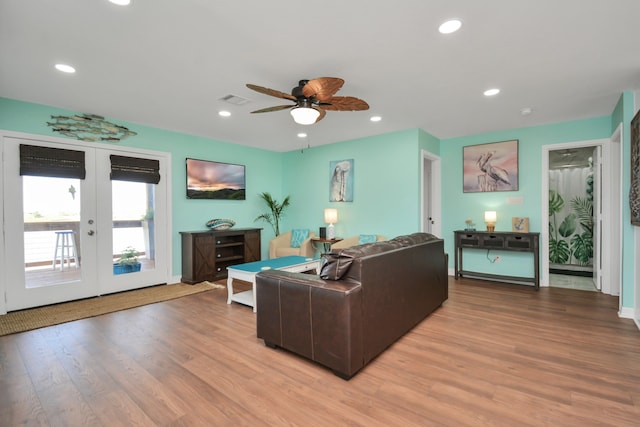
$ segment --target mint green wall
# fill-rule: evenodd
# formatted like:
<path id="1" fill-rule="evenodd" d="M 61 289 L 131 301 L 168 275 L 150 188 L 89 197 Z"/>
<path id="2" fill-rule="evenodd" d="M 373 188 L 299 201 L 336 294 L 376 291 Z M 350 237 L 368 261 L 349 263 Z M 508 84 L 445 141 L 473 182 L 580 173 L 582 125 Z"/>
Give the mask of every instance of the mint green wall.
<path id="1" fill-rule="evenodd" d="M 111 121 L 127 127 L 138 134 L 117 143 L 105 143 L 105 145 L 126 146 L 172 153 L 172 199 L 170 203 L 172 210 L 172 247 L 173 253 L 172 274 L 180 276 L 181 272 L 181 252 L 179 232 L 206 229 L 204 224 L 211 218 L 233 218 L 237 223 L 236 227 L 263 227 L 264 224 L 252 221 L 264 210 L 263 203 L 256 195 L 264 191 L 269 191 L 276 197 L 280 196 L 282 154 L 164 130 L 113 120 Z M 187 157 L 246 165 L 246 173 L 247 201 L 186 200 L 186 176 L 185 161 Z M 41 105 L 0 98 L 0 129 L 28 133 L 61 137 L 46 125 L 52 115 L 71 115 L 80 113 Z M 267 256 L 268 241 L 263 234 L 263 257 Z"/>
<path id="2" fill-rule="evenodd" d="M 634 227 L 630 221 L 630 207 L 628 194 L 630 190 L 630 123 L 635 113 L 634 96 L 632 92 L 625 92 L 621 96 L 611 116 L 610 129 L 612 134 L 621 122 L 623 124 L 622 145 L 623 160 L 622 167 L 622 240 L 622 283 L 623 307 L 630 308 L 634 306 L 634 267 L 636 256 L 635 252 L 634 231 Z"/>
<path id="3" fill-rule="evenodd" d="M 419 149 L 424 150 L 436 155 L 440 155 L 440 140 L 432 135 L 422 130 L 419 130 L 418 139 L 419 137 Z M 422 160 L 421 155 L 418 160 L 421 163 Z"/>
<path id="4" fill-rule="evenodd" d="M 540 211 L 541 191 L 541 146 L 551 144 L 608 138 L 620 122 L 624 123 L 623 147 L 624 159 L 629 159 L 629 124 L 634 113 L 633 94 L 624 92 L 611 116 L 549 125 L 489 133 L 460 138 L 440 140 L 419 128 L 283 153 L 278 153 L 112 120 L 137 132 L 137 136 L 121 141 L 121 145 L 172 153 L 173 275 L 179 275 L 181 270 L 179 231 L 203 229 L 207 219 L 228 217 L 237 221 L 237 227 L 262 227 L 262 256 L 267 257 L 268 242 L 274 235 L 268 224 L 252 221 L 266 209 L 257 195 L 266 190 L 279 200 L 286 195 L 291 195 L 292 203 L 281 224 L 282 229 L 309 228 L 317 232 L 317 227 L 324 226 L 323 211 L 325 207 L 336 207 L 340 215 L 335 232 L 340 236 L 375 233 L 391 237 L 420 230 L 420 172 L 423 149 L 441 157 L 442 165 L 442 231 L 448 253 L 453 254 L 453 231 L 464 227 L 465 219 L 472 216 L 478 229 L 484 229 L 483 212 L 490 208 L 498 211 L 497 230 L 510 230 L 510 218 L 514 216 L 529 216 L 531 230 L 540 231 L 543 225 Z M 482 193 L 462 193 L 462 146 L 519 139 L 519 190 L 512 192 Z M 247 165 L 247 201 L 213 201 L 187 200 L 185 196 L 185 157 L 192 157 Z M 67 115 L 77 113 L 56 108 L 0 98 L 0 129 L 60 137 L 45 125 L 52 115 Z M 354 159 L 354 202 L 329 203 L 329 161 Z M 525 254 L 502 254 L 504 261 L 498 264 L 489 264 L 484 253 L 471 257 L 465 256 L 465 264 L 469 269 L 505 274 L 532 275 L 531 259 Z M 630 224 L 628 198 L 623 198 L 623 307 L 633 307 L 633 265 L 634 261 L 633 228 Z M 623 160 L 623 194 L 628 194 L 629 184 L 628 160 Z M 523 205 L 507 205 L 506 201 L 509 196 L 524 197 Z"/>
<path id="5" fill-rule="evenodd" d="M 482 134 L 466 137 L 442 140 L 440 150 L 443 167 L 442 181 L 443 207 L 443 234 L 446 249 L 449 254 L 454 254 L 453 241 L 453 231 L 465 228 L 465 218 L 472 218 L 478 230 L 485 230 L 484 210 L 497 210 L 496 231 L 511 231 L 511 217 L 529 217 L 531 231 L 541 231 L 541 227 L 547 226 L 546 219 L 541 218 L 541 197 L 542 145 L 607 138 L 611 135 L 609 116 L 592 119 Z M 464 146 L 503 141 L 519 139 L 519 191 L 483 193 L 463 193 L 463 176 L 462 163 Z M 503 261 L 499 263 L 490 263 L 485 251 L 474 251 L 465 255 L 465 268 L 481 272 L 521 276 L 533 276 L 533 267 L 529 254 L 500 253 Z M 515 205 L 507 205 L 507 197 L 523 197 L 523 204 Z M 449 262 L 452 268 L 454 260 L 450 255 Z"/>
<path id="6" fill-rule="evenodd" d="M 292 228 L 309 228 L 318 234 L 318 228 L 325 225 L 323 217 L 324 209 L 330 207 L 338 208 L 338 222 L 335 226 L 337 236 L 346 237 L 359 234 L 381 234 L 389 237 L 419 231 L 420 223 L 420 203 L 419 190 L 420 170 L 419 129 L 412 129 L 403 131 L 289 152 L 284 154 L 283 192 L 291 196 L 292 206 L 283 222 L 284 230 Z M 354 202 L 329 202 L 330 161 L 354 159 Z"/>

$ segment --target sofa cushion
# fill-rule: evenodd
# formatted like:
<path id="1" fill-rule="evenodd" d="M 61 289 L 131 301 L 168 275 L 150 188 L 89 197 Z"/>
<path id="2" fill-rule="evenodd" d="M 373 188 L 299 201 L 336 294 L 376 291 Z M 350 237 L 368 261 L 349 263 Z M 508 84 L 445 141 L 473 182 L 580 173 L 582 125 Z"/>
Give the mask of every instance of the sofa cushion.
<path id="1" fill-rule="evenodd" d="M 353 261 L 353 255 L 346 253 L 347 249 L 328 253 L 322 258 L 320 273 L 320 278 L 327 280 L 339 280 L 346 274 Z"/>
<path id="2" fill-rule="evenodd" d="M 366 256 L 387 252 L 396 249 L 426 242 L 437 238 L 431 234 L 423 233 L 415 233 L 410 235 L 400 236 L 388 241 L 377 241 L 373 243 L 368 243 L 330 252 L 324 256 L 321 265 L 320 278 L 327 280 L 340 280 L 347 274 L 354 260 Z"/>
<path id="3" fill-rule="evenodd" d="M 377 241 L 377 236 L 375 235 L 360 234 L 359 237 L 358 243 L 359 245 L 361 244 L 372 243 Z"/>
<path id="4" fill-rule="evenodd" d="M 302 244 L 309 236 L 309 230 L 307 229 L 294 229 L 292 230 L 291 239 L 291 247 L 294 248 L 300 248 Z"/>

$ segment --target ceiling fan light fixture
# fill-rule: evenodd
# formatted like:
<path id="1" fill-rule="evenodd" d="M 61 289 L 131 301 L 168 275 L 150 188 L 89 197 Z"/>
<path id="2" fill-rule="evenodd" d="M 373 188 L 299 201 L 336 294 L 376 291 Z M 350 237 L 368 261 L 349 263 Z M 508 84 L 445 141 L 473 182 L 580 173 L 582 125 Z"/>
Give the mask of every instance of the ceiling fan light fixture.
<path id="1" fill-rule="evenodd" d="M 316 122 L 316 121 L 320 115 L 319 111 L 313 108 L 307 107 L 296 107 L 291 110 L 291 114 L 295 122 L 302 125 L 310 125 Z"/>

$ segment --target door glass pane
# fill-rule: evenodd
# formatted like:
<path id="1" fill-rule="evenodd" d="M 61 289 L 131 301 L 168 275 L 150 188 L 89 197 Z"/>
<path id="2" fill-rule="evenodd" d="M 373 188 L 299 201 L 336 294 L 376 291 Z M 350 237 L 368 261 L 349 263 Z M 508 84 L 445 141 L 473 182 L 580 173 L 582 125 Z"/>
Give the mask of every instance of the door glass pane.
<path id="1" fill-rule="evenodd" d="M 22 176 L 23 200 L 25 280 L 25 288 L 31 288 L 80 281 L 80 250 L 78 237 L 80 220 L 80 179 Z"/>
<path id="2" fill-rule="evenodd" d="M 155 209 L 154 184 L 150 184 L 126 181 L 112 180 L 112 217 L 114 274 L 124 274 L 155 269 L 155 230 L 154 215 Z"/>

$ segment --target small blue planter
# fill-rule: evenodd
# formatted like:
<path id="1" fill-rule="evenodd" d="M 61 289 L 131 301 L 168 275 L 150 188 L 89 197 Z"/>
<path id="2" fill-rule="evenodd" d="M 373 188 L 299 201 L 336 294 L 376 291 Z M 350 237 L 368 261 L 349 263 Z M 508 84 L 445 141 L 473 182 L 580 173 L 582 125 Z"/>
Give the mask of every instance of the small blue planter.
<path id="1" fill-rule="evenodd" d="M 141 265 L 142 264 L 138 263 L 136 264 L 122 265 L 118 264 L 114 264 L 113 267 L 113 272 L 115 275 L 124 274 L 135 272 L 139 272 L 141 269 Z"/>

